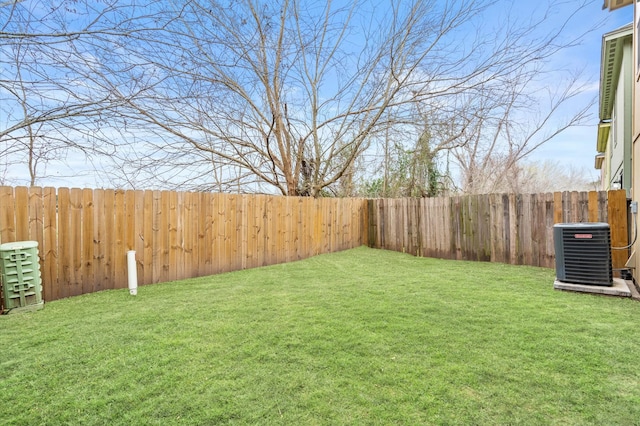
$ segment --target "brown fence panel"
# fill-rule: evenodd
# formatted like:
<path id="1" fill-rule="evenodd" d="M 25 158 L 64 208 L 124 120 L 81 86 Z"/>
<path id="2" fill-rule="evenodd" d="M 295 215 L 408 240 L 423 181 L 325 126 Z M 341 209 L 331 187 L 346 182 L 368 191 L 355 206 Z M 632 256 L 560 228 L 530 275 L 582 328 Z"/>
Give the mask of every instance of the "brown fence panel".
<path id="1" fill-rule="evenodd" d="M 555 257 L 553 239 L 553 224 L 563 222 L 582 222 L 595 221 L 608 222 L 611 226 L 612 246 L 619 247 L 628 244 L 627 203 L 625 191 L 604 192 L 572 192 L 540 194 L 499 194 L 443 197 L 431 199 L 413 200 L 378 199 L 368 201 L 367 211 L 369 215 L 368 244 L 374 247 L 433 257 L 472 260 L 479 260 L 548 267 L 554 267 Z M 622 268 L 627 259 L 628 250 L 613 250 L 613 268 Z"/>
<path id="2" fill-rule="evenodd" d="M 387 199 L 383 200 L 294 198 L 259 195 L 237 195 L 159 191 L 141 191 L 0 187 L 0 243 L 23 240 L 38 240 L 45 301 L 101 290 L 126 287 L 127 251 L 136 250 L 139 285 L 155 283 L 289 261 L 366 244 L 375 247 L 406 252 L 416 255 L 456 259 L 485 260 L 554 267 L 553 223 L 570 221 L 605 221 L 611 224 L 613 246 L 627 245 L 627 202 L 623 191 L 592 193 L 504 194 L 446 197 L 430 199 Z M 614 252 L 614 267 L 619 267 L 626 261 L 627 251 Z"/>
<path id="3" fill-rule="evenodd" d="M 107 289 L 127 288 L 127 251 L 135 250 L 139 285 L 168 281 L 300 259 L 316 254 L 359 246 L 368 240 L 365 201 L 357 199 L 321 199 L 278 197 L 262 195 L 236 195 L 158 191 L 141 191 L 7 187 L 0 187 L 0 243 L 32 239 L 39 242 L 44 298 L 50 300 Z"/>

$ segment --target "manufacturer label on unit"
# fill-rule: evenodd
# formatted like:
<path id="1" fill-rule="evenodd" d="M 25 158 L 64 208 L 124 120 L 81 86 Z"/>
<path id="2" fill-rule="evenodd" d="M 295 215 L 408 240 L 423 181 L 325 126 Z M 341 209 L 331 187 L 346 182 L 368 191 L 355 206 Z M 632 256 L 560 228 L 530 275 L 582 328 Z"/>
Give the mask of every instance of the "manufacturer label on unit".
<path id="1" fill-rule="evenodd" d="M 574 234 L 574 238 L 579 239 L 591 239 L 593 238 L 593 234 Z"/>

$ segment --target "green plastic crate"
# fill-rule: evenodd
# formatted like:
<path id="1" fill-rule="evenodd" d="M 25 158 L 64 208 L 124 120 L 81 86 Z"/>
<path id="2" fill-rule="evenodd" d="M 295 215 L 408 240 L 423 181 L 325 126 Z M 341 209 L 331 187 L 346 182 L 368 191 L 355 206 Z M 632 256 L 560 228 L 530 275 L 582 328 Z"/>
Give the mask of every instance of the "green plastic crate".
<path id="1" fill-rule="evenodd" d="M 4 306 L 4 313 L 10 313 L 37 310 L 43 307 L 41 280 L 38 252 L 38 243 L 34 241 L 25 241 L 0 244 L 0 276 Z"/>

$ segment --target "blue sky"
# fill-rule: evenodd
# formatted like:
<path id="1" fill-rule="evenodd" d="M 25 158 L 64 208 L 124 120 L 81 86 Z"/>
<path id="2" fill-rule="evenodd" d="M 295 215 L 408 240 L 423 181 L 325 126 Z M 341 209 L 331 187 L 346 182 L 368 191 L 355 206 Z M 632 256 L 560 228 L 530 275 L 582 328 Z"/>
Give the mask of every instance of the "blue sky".
<path id="1" fill-rule="evenodd" d="M 488 28 L 502 26 L 504 17 L 508 14 L 517 19 L 527 20 L 538 15 L 547 3 L 555 3 L 556 13 L 543 25 L 550 31 L 565 19 L 564 15 L 584 2 L 587 3 L 566 30 L 567 36 L 578 35 L 594 25 L 598 25 L 597 29 L 587 34 L 580 45 L 565 51 L 555 59 L 556 63 L 551 64 L 550 68 L 583 70 L 584 84 L 590 89 L 565 111 L 570 115 L 572 109 L 579 110 L 587 102 L 598 94 L 602 35 L 632 21 L 633 8 L 629 6 L 613 12 L 602 10 L 602 0 L 566 0 L 530 2 L 514 0 L 501 0 L 487 16 L 485 23 Z M 597 177 L 597 172 L 593 166 L 596 149 L 596 132 L 598 120 L 597 103 L 591 108 L 591 118 L 588 125 L 570 129 L 542 147 L 529 157 L 529 160 L 553 160 L 584 169 Z M 89 175 L 62 179 L 49 183 L 56 186 L 97 186 L 93 178 Z M 91 169 L 84 158 L 67 158 L 72 170 Z M 384 10 L 385 1 L 379 1 L 377 10 Z M 69 175 L 68 171 L 61 174 Z"/>
<path id="2" fill-rule="evenodd" d="M 584 67 L 585 77 L 589 78 L 588 85 L 590 89 L 583 98 L 583 102 L 598 94 L 600 73 L 600 65 L 602 41 L 602 35 L 633 21 L 633 6 L 628 6 L 612 12 L 602 9 L 602 1 L 596 1 L 586 7 L 586 16 L 593 16 L 593 24 L 597 23 L 602 20 L 602 25 L 596 30 L 587 35 L 582 45 L 571 49 L 560 60 L 567 59 L 577 67 Z M 598 171 L 594 170 L 594 157 L 596 153 L 596 141 L 598 118 L 598 103 L 591 108 L 591 118 L 588 126 L 578 127 L 570 129 L 539 149 L 530 159 L 535 160 L 558 160 L 580 168 L 584 167 L 596 176 Z M 579 26 L 585 22 L 577 22 L 574 30 L 579 31 Z M 575 2 L 569 1 L 568 6 Z"/>

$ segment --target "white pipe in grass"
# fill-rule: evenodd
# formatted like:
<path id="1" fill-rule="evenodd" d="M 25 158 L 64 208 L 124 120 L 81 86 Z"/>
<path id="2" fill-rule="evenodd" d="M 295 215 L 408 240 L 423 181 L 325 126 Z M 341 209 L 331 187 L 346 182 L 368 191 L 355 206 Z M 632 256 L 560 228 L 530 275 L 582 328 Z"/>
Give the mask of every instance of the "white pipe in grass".
<path id="1" fill-rule="evenodd" d="M 133 250 L 127 252 L 128 277 L 128 287 L 131 295 L 137 295 L 137 285 L 138 287 L 137 278 L 137 268 L 135 254 L 137 253 Z"/>

